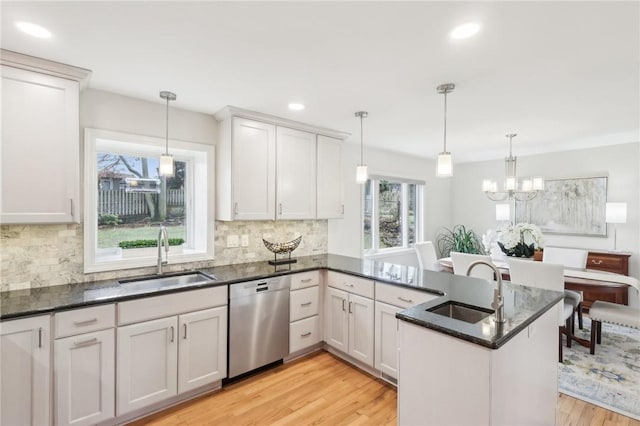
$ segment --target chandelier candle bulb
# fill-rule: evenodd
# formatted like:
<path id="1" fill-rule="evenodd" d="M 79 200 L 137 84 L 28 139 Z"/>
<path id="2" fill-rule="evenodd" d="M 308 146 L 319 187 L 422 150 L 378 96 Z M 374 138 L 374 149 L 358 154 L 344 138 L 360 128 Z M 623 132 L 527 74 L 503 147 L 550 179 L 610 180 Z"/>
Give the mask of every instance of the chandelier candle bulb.
<path id="1" fill-rule="evenodd" d="M 487 192 L 492 191 L 493 185 L 493 181 L 489 179 L 485 179 L 482 183 L 482 190 L 483 192 Z"/>
<path id="2" fill-rule="evenodd" d="M 544 178 L 538 176 L 533 178 L 533 190 L 536 191 L 543 191 L 544 189 Z"/>
<path id="3" fill-rule="evenodd" d="M 533 184 L 531 179 L 524 179 L 522 183 L 522 191 L 528 192 L 533 190 Z"/>
<path id="4" fill-rule="evenodd" d="M 505 182 L 505 190 L 509 191 L 513 191 L 517 190 L 517 179 L 514 177 L 506 177 Z"/>

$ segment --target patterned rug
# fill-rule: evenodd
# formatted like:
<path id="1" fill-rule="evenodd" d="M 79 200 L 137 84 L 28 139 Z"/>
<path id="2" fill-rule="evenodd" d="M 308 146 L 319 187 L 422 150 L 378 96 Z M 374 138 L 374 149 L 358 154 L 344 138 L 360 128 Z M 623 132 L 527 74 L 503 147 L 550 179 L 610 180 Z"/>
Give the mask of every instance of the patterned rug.
<path id="1" fill-rule="evenodd" d="M 574 343 L 571 348 L 563 347 L 564 362 L 559 365 L 559 391 L 563 393 L 585 401 L 636 419 L 640 421 L 640 330 L 603 323 L 602 328 L 602 344 L 596 346 L 595 355 L 589 355 L 589 349 Z M 584 316 L 584 330 L 579 330 L 576 323 L 576 335 L 586 339 L 590 339 L 591 320 Z"/>

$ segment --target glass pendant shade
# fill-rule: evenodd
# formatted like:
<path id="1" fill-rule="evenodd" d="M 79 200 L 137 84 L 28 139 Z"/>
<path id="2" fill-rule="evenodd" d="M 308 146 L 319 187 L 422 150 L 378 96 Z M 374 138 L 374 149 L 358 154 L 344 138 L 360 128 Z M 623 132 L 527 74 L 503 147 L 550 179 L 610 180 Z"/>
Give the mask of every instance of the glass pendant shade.
<path id="1" fill-rule="evenodd" d="M 368 177 L 368 169 L 366 165 L 358 165 L 356 171 L 356 182 L 359 183 L 364 183 L 367 181 Z"/>
<path id="2" fill-rule="evenodd" d="M 533 184 L 531 179 L 524 179 L 522 182 L 522 191 L 527 192 L 529 192 L 533 190 Z"/>
<path id="3" fill-rule="evenodd" d="M 533 190 L 536 191 L 543 191 L 544 189 L 544 178 L 538 176 L 533 178 Z"/>
<path id="4" fill-rule="evenodd" d="M 437 164 L 436 175 L 439 177 L 449 177 L 453 175 L 452 156 L 450 152 L 442 152 L 438 154 L 437 160 Z"/>
<path id="5" fill-rule="evenodd" d="M 506 191 L 513 191 L 517 190 L 517 180 L 515 176 L 507 176 L 505 179 L 505 184 L 504 186 Z"/>
<path id="6" fill-rule="evenodd" d="M 160 176 L 170 177 L 174 177 L 174 166 L 173 157 L 169 154 L 164 154 L 160 156 L 159 171 Z"/>

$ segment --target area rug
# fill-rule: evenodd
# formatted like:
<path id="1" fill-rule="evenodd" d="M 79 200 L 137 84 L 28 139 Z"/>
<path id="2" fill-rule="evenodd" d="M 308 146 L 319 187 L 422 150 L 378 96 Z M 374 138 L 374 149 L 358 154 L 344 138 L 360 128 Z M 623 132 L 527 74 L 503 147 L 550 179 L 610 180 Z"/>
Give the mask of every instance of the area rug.
<path id="1" fill-rule="evenodd" d="M 589 349 L 574 343 L 571 348 L 563 347 L 564 362 L 559 365 L 559 391 L 563 393 L 635 419 L 640 421 L 640 330 L 603 323 L 602 328 L 602 343 L 596 346 L 595 355 L 590 355 Z M 583 330 L 578 330 L 576 323 L 576 336 L 590 340 L 591 321 L 585 316 Z"/>

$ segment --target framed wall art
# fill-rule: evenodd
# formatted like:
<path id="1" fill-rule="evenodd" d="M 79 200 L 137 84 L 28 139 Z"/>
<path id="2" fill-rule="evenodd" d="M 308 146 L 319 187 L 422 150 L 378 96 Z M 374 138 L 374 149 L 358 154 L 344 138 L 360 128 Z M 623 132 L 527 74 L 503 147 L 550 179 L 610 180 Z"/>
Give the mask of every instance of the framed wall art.
<path id="1" fill-rule="evenodd" d="M 528 201 L 516 202 L 515 217 L 517 222 L 527 222 L 539 226 L 543 233 L 588 236 L 606 237 L 607 231 L 605 216 L 607 189 L 607 177 L 603 176 L 596 177 L 574 178 L 545 180 L 545 191 L 532 200 Z"/>

